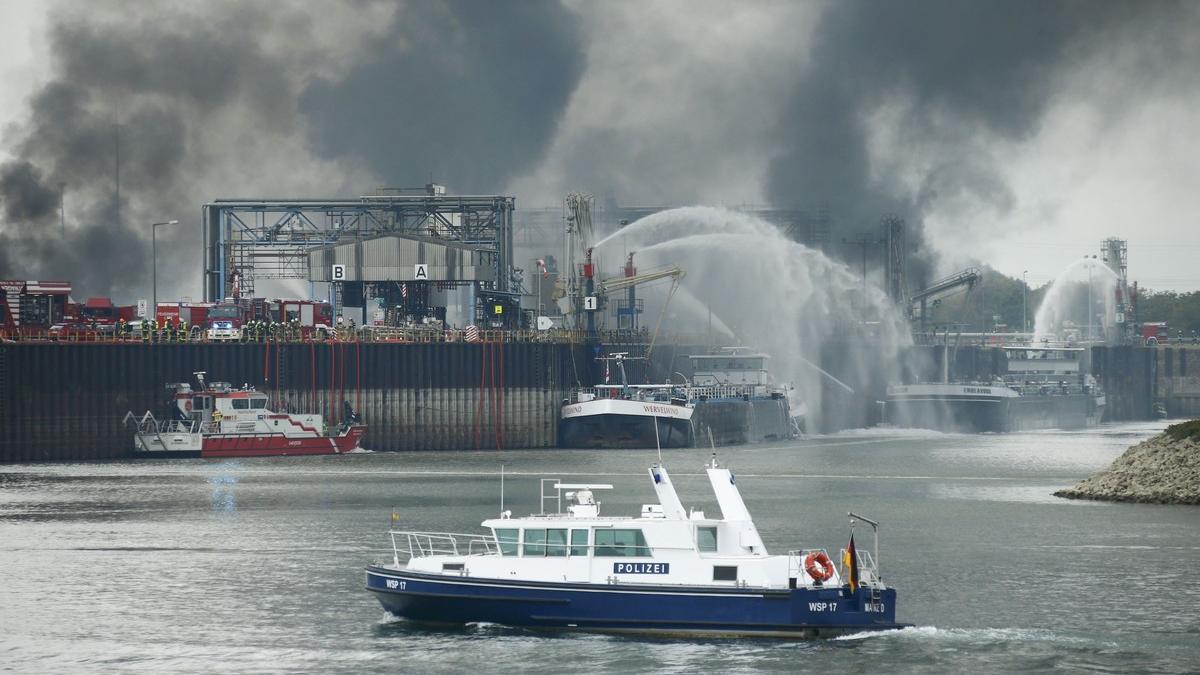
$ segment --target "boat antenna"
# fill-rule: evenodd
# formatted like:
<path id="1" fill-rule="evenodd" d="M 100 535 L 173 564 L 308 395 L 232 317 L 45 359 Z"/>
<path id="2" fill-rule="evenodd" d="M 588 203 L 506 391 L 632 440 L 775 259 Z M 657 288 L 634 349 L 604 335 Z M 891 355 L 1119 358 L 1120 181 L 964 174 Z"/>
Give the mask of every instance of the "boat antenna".
<path id="1" fill-rule="evenodd" d="M 710 446 L 713 451 L 714 458 L 716 453 L 715 443 L 711 429 L 711 425 L 706 429 L 710 442 Z"/>
<path id="2" fill-rule="evenodd" d="M 501 475 L 500 498 L 500 511 L 501 517 L 503 517 L 504 511 L 504 499 L 505 467 L 502 462 L 501 469 Z"/>

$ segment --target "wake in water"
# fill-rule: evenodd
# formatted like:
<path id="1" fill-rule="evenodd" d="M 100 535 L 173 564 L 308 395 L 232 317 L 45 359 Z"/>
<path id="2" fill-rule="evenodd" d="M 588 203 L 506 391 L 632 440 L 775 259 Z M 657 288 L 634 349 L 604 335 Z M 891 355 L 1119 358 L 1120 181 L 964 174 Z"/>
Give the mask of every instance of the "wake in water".
<path id="1" fill-rule="evenodd" d="M 679 264 L 687 273 L 681 285 L 693 298 L 670 306 L 667 325 L 674 332 L 706 332 L 712 312 L 711 324 L 735 335 L 739 343 L 772 355 L 771 372 L 777 381 L 794 385 L 793 412 L 806 412 L 810 430 L 821 420 L 831 429 L 860 425 L 862 411 L 849 410 L 849 389 L 863 393 L 870 382 L 898 381 L 898 351 L 912 342 L 907 324 L 881 289 L 864 281 L 845 265 L 790 239 L 772 224 L 748 214 L 712 207 L 687 207 L 663 211 L 641 219 L 600 240 L 595 246 L 598 255 L 620 255 L 616 242 L 636 253 L 638 264 L 645 269 L 672 264 Z M 870 332 L 871 349 L 857 349 L 855 358 L 847 359 L 853 340 Z M 832 376 L 821 371 L 817 364 L 838 363 Z M 657 299 L 647 297 L 647 316 L 654 316 L 658 310 L 649 306 Z"/>

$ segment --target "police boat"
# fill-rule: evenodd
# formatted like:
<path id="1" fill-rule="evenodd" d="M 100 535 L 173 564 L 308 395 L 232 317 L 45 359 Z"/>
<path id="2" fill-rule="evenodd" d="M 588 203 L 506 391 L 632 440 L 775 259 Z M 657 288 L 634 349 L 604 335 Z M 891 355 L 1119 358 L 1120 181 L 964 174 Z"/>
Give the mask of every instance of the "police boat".
<path id="1" fill-rule="evenodd" d="M 906 627 L 896 621 L 896 591 L 883 583 L 877 566 L 878 523 L 851 513 L 851 538 L 835 564 L 825 549 L 792 550 L 782 556 L 769 554 L 742 499 L 733 473 L 714 459 L 705 469 L 723 517 L 714 519 L 682 505 L 665 466 L 653 465 L 648 472 L 659 503 L 642 505 L 640 518 L 600 516 L 597 492 L 612 485 L 564 483 L 555 479 L 542 479 L 542 503 L 555 505 L 555 511 L 515 519 L 508 510 L 482 523 L 483 535 L 391 530 L 392 560 L 366 567 L 366 585 L 391 615 L 416 622 L 454 625 L 483 622 L 533 629 L 688 636 L 818 638 Z M 876 555 L 854 547 L 853 527 L 856 520 L 872 526 Z"/>

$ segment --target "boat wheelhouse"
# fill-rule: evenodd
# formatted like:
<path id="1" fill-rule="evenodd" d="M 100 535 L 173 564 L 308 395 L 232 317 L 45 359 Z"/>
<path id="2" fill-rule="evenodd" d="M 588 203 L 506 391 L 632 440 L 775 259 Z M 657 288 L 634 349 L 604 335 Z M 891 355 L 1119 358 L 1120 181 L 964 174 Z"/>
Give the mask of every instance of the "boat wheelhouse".
<path id="1" fill-rule="evenodd" d="M 612 485 L 567 483 L 543 478 L 542 503 L 556 505 L 556 510 L 514 519 L 509 511 L 483 522 L 484 534 L 391 531 L 392 559 L 366 568 L 366 585 L 390 614 L 414 621 L 445 624 L 488 622 L 527 628 L 682 635 L 745 635 L 777 637 L 819 637 L 903 627 L 895 619 L 896 591 L 883 585 L 874 556 L 863 550 L 842 551 L 836 566 L 826 549 L 795 549 L 780 555 L 770 555 L 742 499 L 733 473 L 714 461 L 705 470 L 721 511 L 720 519 L 683 507 L 666 468 L 658 464 L 648 471 L 658 502 L 643 505 L 639 517 L 601 516 L 598 494 Z M 869 523 L 877 534 L 877 523 L 852 514 L 853 519 Z"/>

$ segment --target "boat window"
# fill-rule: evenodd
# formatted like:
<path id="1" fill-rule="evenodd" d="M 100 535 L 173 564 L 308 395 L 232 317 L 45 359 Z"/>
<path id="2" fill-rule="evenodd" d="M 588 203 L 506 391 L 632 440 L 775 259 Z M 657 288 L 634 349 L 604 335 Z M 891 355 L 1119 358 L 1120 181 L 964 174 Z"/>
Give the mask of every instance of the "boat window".
<path id="1" fill-rule="evenodd" d="M 650 557 L 650 552 L 642 531 L 637 529 L 595 529 L 595 555 L 603 557 Z"/>
<path id="2" fill-rule="evenodd" d="M 548 529 L 546 538 L 547 542 L 546 553 L 547 556 L 566 556 L 567 552 L 567 529 Z"/>
<path id="3" fill-rule="evenodd" d="M 737 581 L 738 577 L 736 566 L 713 566 L 713 581 Z"/>
<path id="4" fill-rule="evenodd" d="M 265 409 L 266 403 L 266 397 L 258 397 L 251 399 L 251 409 Z"/>
<path id="5" fill-rule="evenodd" d="M 571 532 L 571 546 L 570 555 L 575 556 L 586 556 L 588 553 L 588 529 L 573 529 Z"/>
<path id="6" fill-rule="evenodd" d="M 249 399 L 240 398 L 242 399 L 232 399 L 232 408 L 235 409 L 242 410 L 249 409 Z"/>
<path id="7" fill-rule="evenodd" d="M 715 552 L 718 550 L 717 539 L 717 527 L 697 527 L 697 544 L 699 552 Z"/>
<path id="8" fill-rule="evenodd" d="M 524 556 L 545 556 L 546 529 L 526 529 L 524 532 Z"/>
<path id="9" fill-rule="evenodd" d="M 506 556 L 517 556 L 518 552 L 519 530 L 515 528 L 511 529 L 497 529 L 495 532 L 501 555 Z"/>

